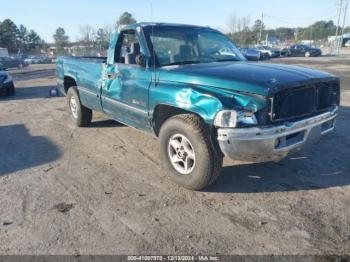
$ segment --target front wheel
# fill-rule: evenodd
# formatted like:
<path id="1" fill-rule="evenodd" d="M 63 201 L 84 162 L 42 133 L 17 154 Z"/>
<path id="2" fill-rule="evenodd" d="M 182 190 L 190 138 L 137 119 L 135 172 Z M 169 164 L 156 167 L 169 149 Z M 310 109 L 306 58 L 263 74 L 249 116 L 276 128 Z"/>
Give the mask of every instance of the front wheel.
<path id="1" fill-rule="evenodd" d="M 81 127 L 85 127 L 89 125 L 90 125 L 92 118 L 92 110 L 82 105 L 80 99 L 78 92 L 76 87 L 70 87 L 67 93 L 68 105 L 70 110 L 71 116 L 76 126 Z"/>
<path id="2" fill-rule="evenodd" d="M 171 118 L 165 122 L 160 131 L 160 153 L 163 166 L 168 173 L 171 179 L 178 184 L 190 190 L 200 190 L 206 187 L 215 181 L 219 175 L 222 165 L 223 158 L 221 153 L 217 146 L 213 142 L 209 131 L 201 119 L 195 115 L 189 114 L 182 114 Z"/>

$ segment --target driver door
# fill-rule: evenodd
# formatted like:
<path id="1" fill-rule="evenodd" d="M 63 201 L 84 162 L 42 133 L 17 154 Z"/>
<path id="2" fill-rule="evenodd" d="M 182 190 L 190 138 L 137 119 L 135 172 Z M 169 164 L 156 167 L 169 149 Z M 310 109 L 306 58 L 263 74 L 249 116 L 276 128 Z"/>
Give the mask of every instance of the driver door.
<path id="1" fill-rule="evenodd" d="M 135 127 L 139 129 L 148 130 L 150 126 L 148 115 L 148 93 L 152 80 L 152 70 L 143 66 L 136 64 L 136 59 L 137 55 L 141 54 L 139 37 L 136 31 L 132 30 L 128 30 L 120 33 L 120 35 L 116 45 L 115 56 L 115 63 L 106 65 L 103 82 L 102 90 L 101 94 L 102 104 L 104 112 L 116 120 L 127 125 Z"/>

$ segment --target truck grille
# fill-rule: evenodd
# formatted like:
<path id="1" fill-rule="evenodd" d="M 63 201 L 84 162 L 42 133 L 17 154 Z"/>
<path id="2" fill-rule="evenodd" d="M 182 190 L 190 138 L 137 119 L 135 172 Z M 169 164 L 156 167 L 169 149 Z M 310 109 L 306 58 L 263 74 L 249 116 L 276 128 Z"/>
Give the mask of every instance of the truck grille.
<path id="1" fill-rule="evenodd" d="M 286 89 L 279 92 L 274 95 L 272 105 L 271 117 L 272 121 L 276 121 L 285 120 L 302 117 L 308 115 L 315 113 L 324 111 L 330 107 L 339 104 L 340 94 L 339 81 L 329 81 L 327 82 L 321 82 L 313 84 Z"/>

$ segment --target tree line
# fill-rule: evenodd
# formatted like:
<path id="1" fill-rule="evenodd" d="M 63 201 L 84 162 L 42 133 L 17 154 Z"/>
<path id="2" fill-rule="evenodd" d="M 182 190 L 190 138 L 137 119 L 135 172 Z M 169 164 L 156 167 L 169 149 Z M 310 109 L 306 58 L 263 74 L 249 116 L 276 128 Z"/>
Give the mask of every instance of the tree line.
<path id="1" fill-rule="evenodd" d="M 44 40 L 41 39 L 41 38 L 34 30 L 30 29 L 30 30 L 22 24 L 18 26 L 10 19 L 6 19 L 0 22 L 0 47 L 7 48 L 11 52 L 17 52 L 19 49 L 25 52 L 29 52 L 32 49 L 38 49 L 42 48 L 46 45 Z"/>
<path id="2" fill-rule="evenodd" d="M 68 54 L 67 47 L 75 47 L 75 51 L 74 51 L 76 55 L 94 55 L 98 52 L 105 52 L 109 45 L 109 37 L 113 30 L 125 25 L 136 23 L 137 21 L 130 12 L 125 12 L 121 14 L 115 25 L 109 26 L 108 25 L 103 28 L 98 28 L 87 24 L 80 26 L 79 31 L 79 36 L 78 41 L 74 42 L 73 43 L 69 41 L 69 38 L 66 34 L 65 30 L 61 27 L 57 28 L 55 33 L 53 36 L 57 54 Z"/>
<path id="3" fill-rule="evenodd" d="M 257 44 L 261 40 L 265 40 L 267 36 L 270 37 L 275 37 L 282 42 L 298 42 L 302 40 L 327 41 L 328 36 L 334 36 L 336 33 L 337 27 L 333 21 L 318 21 L 306 27 L 279 27 L 275 29 L 266 29 L 266 27 L 262 20 L 258 19 L 250 26 L 250 17 L 239 17 L 235 14 L 231 14 L 227 22 L 229 30 L 227 34 L 233 41 L 240 45 L 246 45 Z M 340 27 L 338 32 L 350 32 L 350 26 L 343 29 Z"/>
<path id="4" fill-rule="evenodd" d="M 136 19 L 128 12 L 124 12 L 117 21 L 115 25 L 107 26 L 103 28 L 98 28 L 88 25 L 81 26 L 79 30 L 80 35 L 77 41 L 71 41 L 64 28 L 60 27 L 56 29 L 53 35 L 55 49 L 58 54 L 66 54 L 68 48 L 74 45 L 79 46 L 89 47 L 93 50 L 101 50 L 102 51 L 107 49 L 109 44 L 109 37 L 112 31 L 120 26 L 128 24 L 135 23 Z M 28 28 L 22 24 L 18 26 L 10 19 L 6 19 L 0 22 L 0 47 L 8 49 L 10 53 L 16 53 L 20 51 L 23 53 L 29 53 L 34 52 L 39 53 L 41 49 L 46 49 L 50 46 L 33 30 Z"/>
<path id="5" fill-rule="evenodd" d="M 327 40 L 328 36 L 335 35 L 337 27 L 333 21 L 318 21 L 307 27 L 299 27 L 295 28 L 287 27 L 281 27 L 274 29 L 267 29 L 262 20 L 256 20 L 252 26 L 249 16 L 239 17 L 235 14 L 231 14 L 227 22 L 227 26 L 229 30 L 227 34 L 233 41 L 239 45 L 249 45 L 258 43 L 260 40 L 264 40 L 266 36 L 279 38 L 282 42 L 291 41 L 297 42 L 301 40 L 316 40 L 323 41 Z M 136 22 L 136 18 L 129 12 L 123 12 L 114 25 L 97 28 L 87 24 L 80 27 L 79 33 L 79 37 L 77 41 L 71 41 L 64 28 L 60 27 L 56 29 L 53 36 L 55 49 L 58 54 L 64 54 L 68 52 L 67 48 L 74 46 L 96 51 L 105 51 L 108 47 L 110 33 L 115 29 L 121 26 L 134 23 Z M 44 48 L 48 48 L 48 44 L 33 30 L 21 25 L 17 26 L 11 19 L 6 19 L 0 22 L 0 47 L 5 47 L 12 53 L 20 51 L 28 53 L 34 50 L 39 50 Z M 350 32 L 350 27 L 346 27 L 343 31 L 341 27 L 339 32 Z"/>

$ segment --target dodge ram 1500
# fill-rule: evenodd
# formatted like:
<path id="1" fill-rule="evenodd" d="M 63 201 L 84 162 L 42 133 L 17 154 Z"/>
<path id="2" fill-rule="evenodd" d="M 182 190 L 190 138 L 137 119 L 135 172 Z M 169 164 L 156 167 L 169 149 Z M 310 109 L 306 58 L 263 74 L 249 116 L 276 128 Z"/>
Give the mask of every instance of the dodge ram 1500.
<path id="1" fill-rule="evenodd" d="M 200 190 L 212 183 L 219 175 L 224 155 L 236 160 L 256 162 L 278 161 L 309 143 L 316 140 L 333 130 L 340 100 L 340 84 L 338 78 L 330 74 L 301 67 L 248 62 L 232 42 L 222 33 L 207 27 L 158 23 L 138 23 L 126 27 L 112 34 L 107 57 L 87 57 L 83 58 L 61 57 L 57 60 L 57 72 L 58 86 L 66 95 L 72 118 L 77 126 L 86 126 L 90 124 L 93 111 L 103 112 L 111 118 L 122 123 L 153 134 L 159 138 L 161 162 L 169 176 L 177 183 L 191 190 Z"/>

